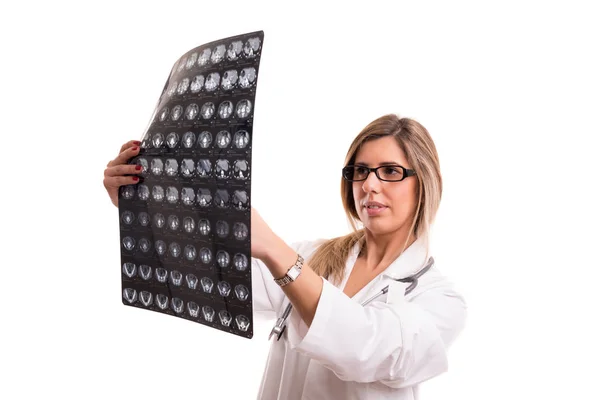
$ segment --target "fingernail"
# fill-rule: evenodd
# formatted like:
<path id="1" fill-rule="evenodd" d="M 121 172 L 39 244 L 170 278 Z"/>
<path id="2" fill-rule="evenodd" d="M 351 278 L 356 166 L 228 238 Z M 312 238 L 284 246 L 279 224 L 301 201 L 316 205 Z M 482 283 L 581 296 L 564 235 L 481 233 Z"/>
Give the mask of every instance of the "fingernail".
<path id="1" fill-rule="evenodd" d="M 140 141 L 134 141 L 133 144 L 138 145 L 138 146 L 142 144 L 141 143 Z"/>
<path id="2" fill-rule="evenodd" d="M 137 145 L 136 147 L 134 147 L 133 146 L 132 151 L 137 151 L 138 149 Z"/>
<path id="3" fill-rule="evenodd" d="M 139 177 L 133 177 L 134 182 L 135 181 L 138 181 L 139 179 Z"/>
<path id="4" fill-rule="evenodd" d="M 139 171 L 140 170 L 142 169 L 142 166 L 140 165 L 138 165 L 134 168 Z"/>

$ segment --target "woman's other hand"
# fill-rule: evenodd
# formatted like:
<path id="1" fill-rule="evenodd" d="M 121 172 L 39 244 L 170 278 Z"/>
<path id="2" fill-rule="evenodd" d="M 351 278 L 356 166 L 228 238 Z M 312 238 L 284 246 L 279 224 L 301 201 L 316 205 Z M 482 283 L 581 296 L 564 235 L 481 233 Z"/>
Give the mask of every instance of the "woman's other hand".
<path id="1" fill-rule="evenodd" d="M 113 204 L 118 207 L 118 191 L 120 186 L 134 184 L 139 181 L 139 177 L 134 175 L 141 173 L 142 166 L 127 164 L 127 161 L 138 154 L 140 149 L 139 147 L 141 143 L 138 141 L 131 140 L 122 146 L 117 157 L 109 162 L 104 172 L 104 178 L 103 183 Z"/>

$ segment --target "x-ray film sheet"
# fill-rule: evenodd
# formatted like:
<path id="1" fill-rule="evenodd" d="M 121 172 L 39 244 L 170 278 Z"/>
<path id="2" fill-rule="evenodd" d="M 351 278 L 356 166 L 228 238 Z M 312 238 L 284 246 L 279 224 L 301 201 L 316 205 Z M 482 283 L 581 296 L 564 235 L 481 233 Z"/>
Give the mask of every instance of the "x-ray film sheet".
<path id="1" fill-rule="evenodd" d="M 139 183 L 122 187 L 119 196 L 122 296 L 124 304 L 182 318 L 250 339 L 253 333 L 250 244 L 251 155 L 256 88 L 264 33 L 260 31 L 215 41 L 198 47 L 186 53 L 175 63 L 142 141 L 140 154 L 129 162 L 143 166 Z"/>

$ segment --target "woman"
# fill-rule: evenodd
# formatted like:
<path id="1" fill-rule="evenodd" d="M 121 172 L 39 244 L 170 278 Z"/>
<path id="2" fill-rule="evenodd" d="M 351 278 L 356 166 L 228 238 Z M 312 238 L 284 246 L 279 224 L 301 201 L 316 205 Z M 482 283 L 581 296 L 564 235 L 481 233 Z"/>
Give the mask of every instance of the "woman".
<path id="1" fill-rule="evenodd" d="M 342 173 L 342 202 L 355 231 L 347 236 L 330 240 L 305 242 L 288 247 L 268 226 L 253 208 L 251 218 L 251 249 L 253 260 L 253 295 L 255 311 L 273 311 L 280 317 L 290 302 L 293 307 L 281 340 L 273 340 L 259 395 L 259 399 L 414 399 L 418 397 L 418 384 L 447 371 L 447 350 L 463 327 L 466 316 L 466 303 L 434 266 L 429 269 L 428 233 L 441 200 L 442 182 L 436 148 L 427 130 L 415 120 L 388 115 L 369 123 L 351 144 Z M 127 142 L 117 158 L 109 163 L 105 171 L 104 185 L 116 206 L 118 186 L 136 183 L 136 167 L 124 163 L 139 152 L 136 142 Z M 417 287 L 400 279 L 420 274 Z"/>

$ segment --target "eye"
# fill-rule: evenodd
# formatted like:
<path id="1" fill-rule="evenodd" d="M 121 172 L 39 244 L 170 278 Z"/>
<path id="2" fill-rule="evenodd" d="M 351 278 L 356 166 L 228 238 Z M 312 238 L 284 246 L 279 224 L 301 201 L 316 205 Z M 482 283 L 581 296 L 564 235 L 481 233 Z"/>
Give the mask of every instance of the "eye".
<path id="1" fill-rule="evenodd" d="M 398 174 L 400 173 L 399 168 L 390 166 L 382 168 L 385 175 L 393 175 Z"/>
<path id="2" fill-rule="evenodd" d="M 355 167 L 355 173 L 358 175 L 364 175 L 368 173 L 368 169 L 365 167 L 364 167 L 359 166 Z"/>

